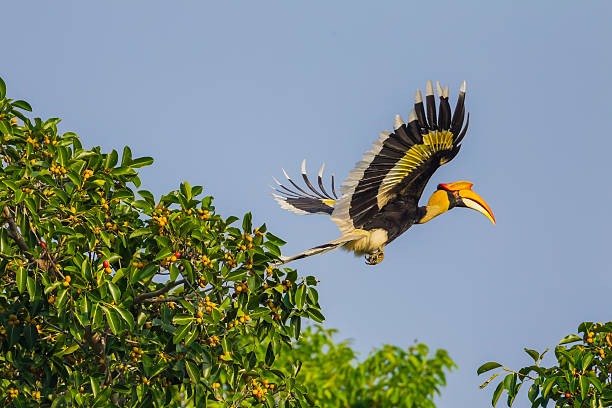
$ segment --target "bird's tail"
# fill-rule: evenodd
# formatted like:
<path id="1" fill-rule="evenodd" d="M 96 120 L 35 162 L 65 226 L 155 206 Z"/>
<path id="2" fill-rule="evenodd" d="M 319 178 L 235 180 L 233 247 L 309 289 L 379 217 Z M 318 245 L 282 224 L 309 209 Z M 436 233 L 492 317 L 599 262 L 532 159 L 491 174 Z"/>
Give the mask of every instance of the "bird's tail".
<path id="1" fill-rule="evenodd" d="M 306 258 L 311 256 L 325 253 L 336 249 L 346 244 L 347 243 L 363 237 L 363 234 L 358 232 L 354 232 L 352 233 L 346 234 L 339 238 L 335 240 L 312 248 L 293 256 L 289 257 L 281 257 L 281 261 L 277 264 L 280 265 L 285 264 L 295 260 Z"/>
<path id="2" fill-rule="evenodd" d="M 317 213 L 330 215 L 333 211 L 337 196 L 334 183 L 334 175 L 331 176 L 331 184 L 332 194 L 328 193 L 323 184 L 322 176 L 325 164 L 322 165 L 317 178 L 319 189 L 318 191 L 310 181 L 306 173 L 306 165 L 305 160 L 302 163 L 302 177 L 309 191 L 296 184 L 287 174 L 283 168 L 283 172 L 288 181 L 293 187 L 293 189 L 285 186 L 275 179 L 274 179 L 279 188 L 272 188 L 278 193 L 273 193 L 274 198 L 279 204 L 283 208 L 298 214 L 312 214 Z"/>

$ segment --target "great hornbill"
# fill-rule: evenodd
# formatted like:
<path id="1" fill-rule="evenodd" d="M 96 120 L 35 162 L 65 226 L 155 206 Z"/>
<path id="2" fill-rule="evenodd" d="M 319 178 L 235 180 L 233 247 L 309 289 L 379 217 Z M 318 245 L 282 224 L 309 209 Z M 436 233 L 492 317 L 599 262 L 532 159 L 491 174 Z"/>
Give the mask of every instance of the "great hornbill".
<path id="1" fill-rule="evenodd" d="M 323 213 L 331 215 L 331 219 L 338 225 L 342 233 L 340 238 L 291 257 L 282 258 L 283 263 L 326 252 L 341 247 L 352 251 L 357 255 L 365 255 L 367 264 L 379 264 L 384 258 L 383 248 L 415 224 L 423 224 L 455 207 L 471 208 L 483 214 L 495 224 L 493 213 L 485 201 L 471 189 L 472 183 L 465 181 L 440 184 L 425 206 L 419 206 L 419 200 L 429 179 L 439 167 L 453 159 L 459 151 L 469 124 L 469 112 L 464 127 L 465 107 L 465 80 L 462 84 L 454 111 L 451 116 L 448 85 L 444 89 L 437 83 L 437 91 L 440 100 L 438 110 L 436 106 L 432 84 L 429 80 L 426 87 L 425 106 L 420 90 L 416 91 L 414 109 L 409 113 L 407 125 L 397 114 L 394 123 L 394 132 L 383 131 L 373 145 L 370 151 L 366 152 L 342 184 L 340 197 L 336 194 L 333 174 L 331 178 L 331 196 L 325 189 L 322 182 L 323 164 L 318 175 L 319 191 L 314 187 L 306 175 L 305 160 L 302 164 L 302 177 L 310 192 L 300 187 L 283 171 L 284 175 L 295 189 L 290 189 L 275 180 L 279 187 L 273 195 L 281 207 L 299 214 Z"/>

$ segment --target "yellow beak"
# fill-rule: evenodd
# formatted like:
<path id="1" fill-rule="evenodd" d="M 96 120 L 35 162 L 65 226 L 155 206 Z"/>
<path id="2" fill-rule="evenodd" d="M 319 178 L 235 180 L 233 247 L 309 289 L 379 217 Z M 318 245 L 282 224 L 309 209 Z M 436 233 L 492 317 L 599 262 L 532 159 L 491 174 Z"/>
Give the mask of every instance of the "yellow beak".
<path id="1" fill-rule="evenodd" d="M 496 224 L 496 222 L 492 211 L 484 199 L 470 189 L 463 189 L 458 191 L 459 198 L 462 206 L 474 209 L 484 215 L 494 224 Z"/>

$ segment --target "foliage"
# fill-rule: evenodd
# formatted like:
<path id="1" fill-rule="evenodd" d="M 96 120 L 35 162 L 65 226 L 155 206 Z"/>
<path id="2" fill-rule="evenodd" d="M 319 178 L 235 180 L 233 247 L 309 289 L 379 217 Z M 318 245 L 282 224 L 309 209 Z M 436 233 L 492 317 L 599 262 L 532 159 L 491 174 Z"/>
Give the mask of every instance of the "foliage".
<path id="1" fill-rule="evenodd" d="M 445 370 L 451 370 L 455 366 L 445 350 L 438 350 L 430 357 L 428 347 L 420 342 L 406 350 L 386 344 L 381 349 L 375 350 L 362 362 L 358 362 L 356 355 L 347 342 L 333 343 L 332 338 L 333 330 L 323 330 L 320 326 L 306 328 L 291 352 L 281 352 L 274 366 L 291 375 L 290 367 L 301 367 L 295 381 L 308 387 L 310 397 L 321 407 L 329 408 L 342 407 L 434 407 L 433 398 L 446 383 Z"/>
<path id="2" fill-rule="evenodd" d="M 548 348 L 541 354 L 534 350 L 525 349 L 526 353 L 534 360 L 534 364 L 522 368 L 517 372 L 495 362 L 484 363 L 478 370 L 478 375 L 498 368 L 502 370 L 495 374 L 480 387 L 485 387 L 495 378 L 504 372 L 508 373 L 495 389 L 492 401 L 494 407 L 504 390 L 508 393 L 507 406 L 512 405 L 519 390 L 524 383 L 532 382 L 528 392 L 528 397 L 533 407 L 546 406 L 551 399 L 557 407 L 597 407 L 612 406 L 612 322 L 600 323 L 584 322 L 579 325 L 578 330 L 581 335 L 572 334 L 565 337 L 555 349 L 556 365 L 546 369 L 541 366 L 542 359 Z M 582 343 L 570 347 L 564 345 L 578 341 Z"/>
<path id="3" fill-rule="evenodd" d="M 200 197 L 204 189 L 187 183 L 156 200 L 149 191 L 132 191 L 141 184 L 135 169 L 153 163 L 150 157 L 133 158 L 129 147 L 124 148 L 121 160 L 117 152 L 102 153 L 99 147 L 84 149 L 75 133 L 58 134 L 59 119 L 30 119 L 22 113 L 32 109 L 27 102 L 7 99 L 5 83 L 0 78 L 0 143 L 3 162 L 0 168 L 0 208 L 3 226 L 0 231 L 0 392 L 9 406 L 220 406 L 298 406 L 309 403 L 290 372 L 271 369 L 277 354 L 298 335 L 302 317 L 322 321 L 314 278 L 299 279 L 295 270 L 275 268 L 283 241 L 267 231 L 265 225 L 253 229 L 250 213 L 243 216 L 241 228 L 232 226 L 239 218 L 223 218 L 215 212 L 211 196 Z"/>

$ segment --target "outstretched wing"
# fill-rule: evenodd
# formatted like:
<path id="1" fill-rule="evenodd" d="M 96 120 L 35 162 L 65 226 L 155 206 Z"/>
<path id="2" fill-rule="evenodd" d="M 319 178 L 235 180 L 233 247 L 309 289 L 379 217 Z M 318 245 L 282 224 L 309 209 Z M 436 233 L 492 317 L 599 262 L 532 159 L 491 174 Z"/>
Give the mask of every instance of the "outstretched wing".
<path id="1" fill-rule="evenodd" d="M 328 193 L 324 187 L 322 177 L 325 164 L 322 165 L 318 175 L 318 185 L 320 190 L 317 190 L 310 181 L 306 173 L 305 159 L 302 163 L 302 176 L 306 185 L 310 191 L 310 193 L 297 185 L 287 174 L 283 168 L 283 173 L 293 188 L 293 190 L 283 185 L 274 178 L 279 188 L 273 188 L 278 194 L 273 193 L 274 198 L 279 204 L 283 208 L 298 214 L 312 214 L 317 213 L 328 214 L 332 214 L 337 197 L 335 190 L 334 179 L 333 174 L 331 177 L 331 188 L 333 196 Z"/>
<path id="2" fill-rule="evenodd" d="M 362 227 L 370 220 L 393 198 L 399 195 L 409 196 L 418 202 L 423 190 L 432 174 L 442 165 L 453 159 L 459 151 L 461 141 L 465 135 L 469 122 L 469 113 L 464 127 L 465 80 L 461 87 L 454 112 L 451 118 L 451 110 L 448 98 L 448 86 L 443 90 L 438 82 L 437 89 L 440 100 L 439 109 L 436 109 L 432 83 L 428 81 L 426 91 L 426 108 L 424 104 L 420 91 L 416 90 L 414 109 L 410 112 L 407 126 L 397 114 L 394 125 L 394 133 L 382 132 L 379 138 L 350 173 L 341 188 L 341 198 L 337 201 L 331 218 L 336 222 L 342 232 L 348 232 Z"/>

